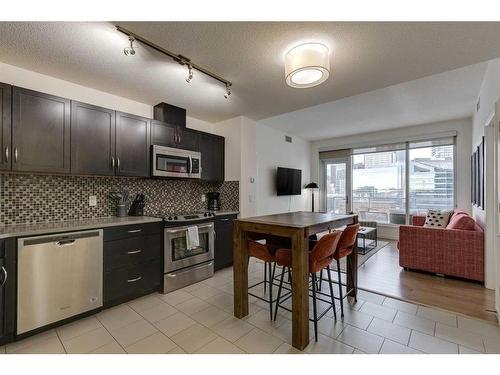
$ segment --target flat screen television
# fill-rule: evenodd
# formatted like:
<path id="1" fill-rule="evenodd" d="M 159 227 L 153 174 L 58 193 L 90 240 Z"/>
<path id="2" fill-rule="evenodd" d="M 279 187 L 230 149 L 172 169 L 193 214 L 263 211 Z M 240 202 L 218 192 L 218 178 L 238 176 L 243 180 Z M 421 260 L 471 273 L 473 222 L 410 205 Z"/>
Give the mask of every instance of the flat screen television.
<path id="1" fill-rule="evenodd" d="M 279 167 L 277 169 L 277 196 L 292 195 L 300 195 L 302 190 L 301 174 L 301 170 Z"/>

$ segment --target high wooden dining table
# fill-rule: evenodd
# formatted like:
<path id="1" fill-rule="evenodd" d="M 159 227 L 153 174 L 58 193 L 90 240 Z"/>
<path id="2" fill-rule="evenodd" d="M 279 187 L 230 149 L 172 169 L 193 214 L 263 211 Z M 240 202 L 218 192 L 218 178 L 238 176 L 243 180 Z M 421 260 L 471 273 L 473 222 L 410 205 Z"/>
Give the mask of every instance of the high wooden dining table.
<path id="1" fill-rule="evenodd" d="M 355 224 L 359 221 L 357 215 L 339 215 L 328 213 L 302 212 L 287 213 L 238 219 L 234 223 L 233 269 L 234 291 L 234 317 L 242 318 L 248 315 L 248 250 L 247 245 L 248 233 L 258 233 L 264 235 L 270 235 L 290 238 L 291 242 L 293 275 L 292 280 L 292 343 L 295 348 L 302 350 L 309 344 L 309 293 L 308 289 L 309 269 L 309 236 L 345 225 Z M 352 289 L 349 295 L 354 296 L 357 279 L 357 252 L 353 251 L 349 259 L 353 267 L 347 267 L 347 273 L 352 268 L 354 274 L 352 278 L 348 274 L 347 281 L 347 290 Z"/>

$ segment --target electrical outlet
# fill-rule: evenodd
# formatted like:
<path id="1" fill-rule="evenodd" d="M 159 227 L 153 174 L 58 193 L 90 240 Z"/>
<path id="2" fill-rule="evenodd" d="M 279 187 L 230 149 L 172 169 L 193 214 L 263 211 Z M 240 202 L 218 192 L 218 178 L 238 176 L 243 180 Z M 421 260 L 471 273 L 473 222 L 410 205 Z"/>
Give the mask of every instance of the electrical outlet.
<path id="1" fill-rule="evenodd" d="M 97 206 L 97 198 L 94 194 L 93 196 L 89 196 L 89 206 L 93 207 Z"/>
<path id="2" fill-rule="evenodd" d="M 203 194 L 201 196 L 201 201 L 204 202 L 206 201 L 206 196 L 207 195 Z"/>

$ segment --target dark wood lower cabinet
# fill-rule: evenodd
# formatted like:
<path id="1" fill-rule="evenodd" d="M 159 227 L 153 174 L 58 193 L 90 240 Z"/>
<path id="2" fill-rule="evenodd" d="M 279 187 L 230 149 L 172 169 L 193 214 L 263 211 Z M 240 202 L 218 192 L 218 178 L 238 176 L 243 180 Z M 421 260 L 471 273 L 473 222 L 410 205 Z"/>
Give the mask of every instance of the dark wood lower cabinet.
<path id="1" fill-rule="evenodd" d="M 16 309 L 15 306 L 16 301 L 15 296 L 15 282 L 16 278 L 15 271 L 15 263 L 16 241 L 13 239 L 0 240 L 0 346 L 12 341 L 14 336 L 15 314 Z"/>
<path id="2" fill-rule="evenodd" d="M 103 307 L 109 307 L 138 297 L 151 292 L 159 290 L 161 282 L 163 267 L 162 261 L 163 257 L 163 244 L 162 240 L 163 226 L 161 222 L 143 225 L 127 226 L 104 229 L 104 248 Z"/>
<path id="3" fill-rule="evenodd" d="M 233 262 L 233 221 L 236 219 L 237 215 L 216 216 L 215 223 L 215 232 L 216 232 L 214 260 L 215 264 L 214 269 L 217 270 L 227 267 L 232 266 Z"/>

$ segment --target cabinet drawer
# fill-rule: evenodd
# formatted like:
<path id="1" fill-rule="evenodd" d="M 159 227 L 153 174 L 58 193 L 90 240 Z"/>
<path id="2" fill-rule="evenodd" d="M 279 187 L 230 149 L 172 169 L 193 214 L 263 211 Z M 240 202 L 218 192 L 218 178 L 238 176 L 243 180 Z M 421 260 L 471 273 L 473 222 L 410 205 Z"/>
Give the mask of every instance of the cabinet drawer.
<path id="1" fill-rule="evenodd" d="M 120 302 L 131 299 L 150 291 L 156 290 L 159 288 L 162 275 L 161 263 L 157 259 L 140 265 L 118 269 L 105 273 L 104 278 L 104 306 L 108 305 L 114 302 Z"/>
<path id="2" fill-rule="evenodd" d="M 115 227 L 105 228 L 103 238 L 104 236 L 104 241 L 112 241 L 116 240 L 129 238 L 146 235 L 155 234 L 161 234 L 163 227 L 162 221 L 157 223 L 140 224 L 134 225 L 130 225 Z"/>
<path id="3" fill-rule="evenodd" d="M 150 260 L 161 260 L 161 238 L 159 234 L 154 234 L 152 235 L 140 236 L 118 240 L 105 242 L 104 245 L 104 270 L 107 272 L 118 268 L 127 267 L 140 264 Z"/>

